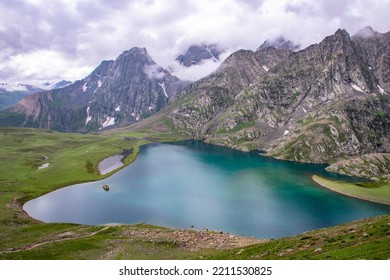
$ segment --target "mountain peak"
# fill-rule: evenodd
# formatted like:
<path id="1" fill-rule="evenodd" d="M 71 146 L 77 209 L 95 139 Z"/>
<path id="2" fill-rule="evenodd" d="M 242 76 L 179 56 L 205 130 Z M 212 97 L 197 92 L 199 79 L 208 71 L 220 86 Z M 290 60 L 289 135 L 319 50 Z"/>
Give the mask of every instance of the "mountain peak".
<path id="1" fill-rule="evenodd" d="M 287 42 L 283 36 L 280 36 L 275 39 L 271 40 L 268 39 L 264 41 L 262 45 L 257 49 L 257 51 L 268 48 L 273 47 L 277 49 L 283 49 L 287 50 L 296 51 L 300 49 L 300 45 L 293 42 L 289 40 L 287 40 Z"/>
<path id="2" fill-rule="evenodd" d="M 334 35 L 337 36 L 349 36 L 348 32 L 344 29 L 339 28 L 339 30 L 338 28 Z"/>
<path id="3" fill-rule="evenodd" d="M 369 38 L 375 36 L 376 32 L 377 33 L 372 27 L 368 26 L 360 30 L 355 34 L 357 37 L 364 38 Z"/>
<path id="4" fill-rule="evenodd" d="M 71 81 L 63 80 L 62 80 L 58 82 L 51 86 L 52 89 L 56 89 L 65 87 L 73 83 Z"/>
<path id="5" fill-rule="evenodd" d="M 144 47 L 134 47 L 130 49 L 125 51 L 120 55 L 118 57 L 114 62 L 114 63 L 118 63 L 118 62 L 123 60 L 128 62 L 133 65 L 135 61 L 138 61 L 139 63 L 135 65 L 141 66 L 144 65 L 156 64 L 148 53 L 147 49 Z"/>
<path id="6" fill-rule="evenodd" d="M 334 34 L 325 38 L 324 41 L 333 42 L 330 44 L 334 44 L 337 42 L 338 44 L 336 45 L 340 46 L 346 44 L 350 44 L 350 38 L 349 34 L 345 29 L 341 29 L 339 28 Z"/>
<path id="7" fill-rule="evenodd" d="M 141 56 L 150 57 L 148 53 L 146 48 L 144 47 L 133 47 L 130 49 L 125 51 L 120 55 L 124 56 L 128 55 L 137 56 Z"/>
<path id="8" fill-rule="evenodd" d="M 199 64 L 200 63 L 204 60 L 211 59 L 214 61 L 218 61 L 219 60 L 219 56 L 224 52 L 218 45 L 214 44 L 202 44 L 200 45 L 191 45 L 188 49 L 184 55 L 179 55 L 176 59 L 179 63 L 186 67 L 190 67 L 190 66 Z"/>

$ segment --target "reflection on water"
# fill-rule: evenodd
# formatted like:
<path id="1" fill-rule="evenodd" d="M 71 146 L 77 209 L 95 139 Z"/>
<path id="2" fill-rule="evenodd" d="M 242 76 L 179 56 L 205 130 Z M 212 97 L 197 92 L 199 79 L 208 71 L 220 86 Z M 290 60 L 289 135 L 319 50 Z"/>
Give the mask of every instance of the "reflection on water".
<path id="1" fill-rule="evenodd" d="M 245 153 L 198 142 L 187 141 L 173 144 L 154 144 L 143 147 L 134 163 L 105 180 L 75 185 L 55 191 L 25 204 L 24 209 L 33 217 L 46 222 L 69 222 L 87 224 L 120 223 L 132 224 L 141 222 L 168 227 L 189 228 L 193 225 L 197 228 L 204 228 L 248 236 L 271 238 L 287 236 L 318 228 L 330 226 L 366 217 L 390 213 L 390 207 L 363 201 L 339 195 L 316 185 L 310 178 L 314 174 L 334 178 L 340 178 L 340 176 L 326 172 L 323 165 L 303 164 L 276 160 L 251 153 Z M 101 188 L 105 184 L 110 185 L 110 191 L 106 192 Z"/>

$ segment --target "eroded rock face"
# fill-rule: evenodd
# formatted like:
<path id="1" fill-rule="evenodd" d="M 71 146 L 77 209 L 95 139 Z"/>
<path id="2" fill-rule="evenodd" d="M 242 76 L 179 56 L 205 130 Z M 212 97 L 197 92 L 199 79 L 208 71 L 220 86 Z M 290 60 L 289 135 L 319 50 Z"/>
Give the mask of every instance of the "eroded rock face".
<path id="1" fill-rule="evenodd" d="M 296 51 L 300 49 L 300 48 L 299 44 L 297 44 L 289 40 L 286 41 L 284 37 L 281 36 L 272 40 L 268 40 L 264 41 L 262 45 L 257 49 L 257 51 L 265 49 L 272 47 L 278 49 L 282 49 L 292 51 Z"/>
<path id="2" fill-rule="evenodd" d="M 121 124 L 128 124 L 144 118 L 160 110 L 173 101 L 177 101 L 162 115 L 176 131 L 206 142 L 242 150 L 265 150 L 270 155 L 284 159 L 307 162 L 330 163 L 341 158 L 370 153 L 390 153 L 390 33 L 380 34 L 367 27 L 351 37 L 345 30 L 339 30 L 319 43 L 295 52 L 288 48 L 277 48 L 273 46 L 265 46 L 255 51 L 240 50 L 229 56 L 214 73 L 190 85 L 183 91 L 184 84 L 159 66 L 150 58 L 145 49 L 135 48 L 125 52 L 114 61 L 105 61 L 88 77 L 62 89 L 31 95 L 7 111 L 0 113 L 0 124 L 39 127 L 70 131 L 95 131 Z"/>
<path id="3" fill-rule="evenodd" d="M 331 102 L 322 106 L 318 107 L 303 118 L 291 124 L 289 128 L 292 132 L 272 142 L 267 147 L 270 154 L 276 157 L 290 160 L 321 163 L 328 163 L 332 162 L 336 159 L 348 157 L 352 155 L 362 155 L 373 151 L 380 152 L 388 152 L 390 149 L 390 136 L 389 129 L 390 111 L 389 102 L 375 96 L 350 98 L 336 102 Z"/>
<path id="4" fill-rule="evenodd" d="M 353 176 L 378 180 L 390 180 L 390 153 L 374 153 L 372 154 L 367 154 L 362 156 L 354 157 L 350 159 L 344 160 L 339 161 L 327 167 L 326 170 L 343 174 Z"/>
<path id="5" fill-rule="evenodd" d="M 372 36 L 351 38 L 345 30 L 338 30 L 334 35 L 326 37 L 323 41 L 298 52 L 294 52 L 273 48 L 265 48 L 253 53 L 236 52 L 221 67 L 217 72 L 192 85 L 187 91 L 187 99 L 169 114 L 177 130 L 207 142 L 243 150 L 265 149 L 269 154 L 279 158 L 307 162 L 327 163 L 344 156 L 357 155 L 374 152 L 389 152 L 390 110 L 386 81 L 386 58 L 389 54 L 389 40 L 387 35 L 376 33 Z M 377 52 L 370 51 L 373 41 L 377 46 Z M 248 74 L 248 68 L 257 69 L 252 75 Z M 275 64 L 268 67 L 271 61 Z"/>
<path id="6" fill-rule="evenodd" d="M 352 41 L 356 44 L 362 54 L 361 56 L 362 58 L 368 66 L 368 70 L 374 73 L 378 80 L 378 84 L 375 86 L 380 86 L 379 90 L 382 92 L 390 93 L 390 32 L 383 34 L 379 33 L 375 31 L 370 27 L 366 27 L 358 32 L 352 37 Z"/>
<path id="7" fill-rule="evenodd" d="M 0 125 L 13 125 L 46 128 L 63 131 L 95 131 L 120 124 L 128 124 L 144 118 L 160 110 L 170 102 L 176 99 L 186 84 L 155 63 L 144 48 L 133 48 L 124 52 L 114 61 L 103 61 L 88 77 L 69 86 L 32 95 L 21 101 L 0 116 Z"/>
<path id="8" fill-rule="evenodd" d="M 218 61 L 219 60 L 219 56 L 224 52 L 218 45 L 214 44 L 204 44 L 200 45 L 193 45 L 189 47 L 185 54 L 181 55 L 179 55 L 176 59 L 180 64 L 186 67 L 188 67 L 202 63 L 202 61 L 210 59 L 214 61 Z"/>
<path id="9" fill-rule="evenodd" d="M 266 72 L 257 59 L 255 53 L 251 51 L 241 50 L 229 56 L 213 74 L 194 83 L 183 93 L 186 97 L 183 101 L 182 105 L 172 110 L 169 116 L 178 131 L 191 134 L 195 139 L 202 139 L 206 138 L 209 131 L 213 129 L 214 124 L 209 122 L 215 119 L 217 115 L 231 107 L 234 104 L 238 94 L 253 83 Z"/>

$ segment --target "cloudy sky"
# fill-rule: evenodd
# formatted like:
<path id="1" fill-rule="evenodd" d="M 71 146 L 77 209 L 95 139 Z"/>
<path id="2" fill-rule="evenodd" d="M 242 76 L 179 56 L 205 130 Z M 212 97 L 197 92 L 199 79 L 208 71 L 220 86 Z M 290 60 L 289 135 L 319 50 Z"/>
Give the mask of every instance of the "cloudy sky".
<path id="1" fill-rule="evenodd" d="M 115 59 L 121 52 L 135 46 L 145 47 L 156 62 L 165 67 L 169 66 L 177 55 L 184 52 L 190 44 L 209 43 L 217 43 L 226 49 L 235 50 L 241 48 L 254 50 L 266 39 L 281 35 L 304 46 L 321 41 L 325 36 L 333 34 L 338 28 L 344 28 L 351 34 L 368 25 L 382 33 L 390 31 L 390 0 L 226 0 L 215 0 L 211 1 L 197 0 L 0 0 L 0 82 L 25 82 L 54 81 L 62 79 L 73 80 L 81 79 L 87 75 L 103 60 Z"/>

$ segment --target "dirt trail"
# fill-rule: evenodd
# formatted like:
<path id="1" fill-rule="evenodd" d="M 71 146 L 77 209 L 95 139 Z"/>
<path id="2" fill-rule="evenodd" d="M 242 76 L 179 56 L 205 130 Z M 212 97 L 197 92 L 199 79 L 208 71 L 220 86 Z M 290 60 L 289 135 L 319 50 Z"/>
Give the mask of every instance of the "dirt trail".
<path id="1" fill-rule="evenodd" d="M 117 249 L 121 247 L 122 242 L 136 241 L 139 240 L 158 243 L 163 241 L 167 242 L 171 242 L 182 248 L 192 251 L 196 251 L 200 249 L 228 249 L 242 247 L 266 242 L 269 240 L 238 236 L 225 233 L 210 232 L 203 230 L 190 230 L 168 229 L 149 229 L 130 226 L 128 227 L 124 226 L 121 237 L 114 242 L 119 246 Z M 123 226 L 120 224 L 106 224 L 104 227 L 96 231 L 82 234 L 70 231 L 51 236 L 46 240 L 22 246 L 0 250 L 0 254 L 12 253 L 32 250 L 45 245 L 57 242 L 61 242 L 91 237 L 112 227 Z M 111 250 L 108 254 L 108 258 L 114 258 L 116 254 L 114 254 L 115 248 L 111 248 Z"/>
<path id="2" fill-rule="evenodd" d="M 53 239 L 35 243 L 28 245 L 22 246 L 17 248 L 13 248 L 2 250 L 1 249 L 0 254 L 15 252 L 28 251 L 34 249 L 38 247 L 57 242 L 60 242 L 72 240 L 84 238 L 91 237 L 95 235 L 112 227 L 111 225 L 105 227 L 94 232 L 78 235 L 69 237 L 65 237 L 67 236 L 75 234 L 71 232 L 68 232 L 58 235 L 59 239 Z"/>

